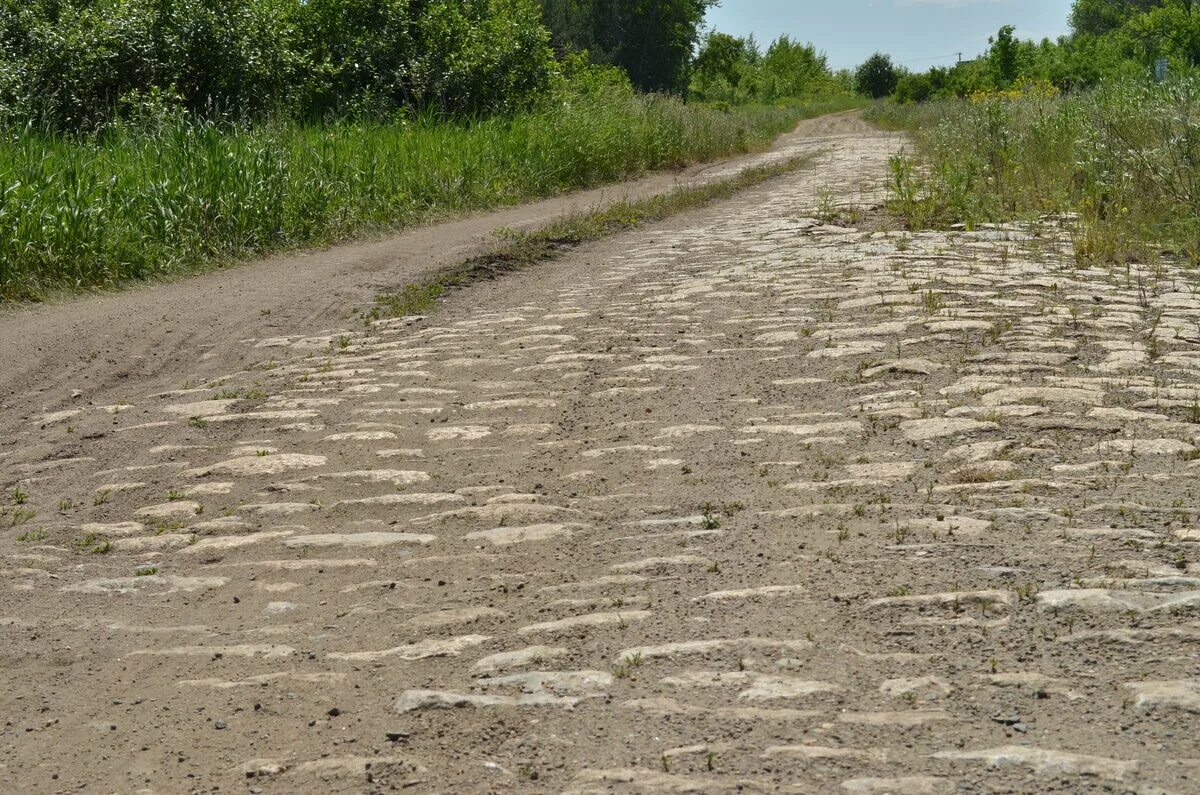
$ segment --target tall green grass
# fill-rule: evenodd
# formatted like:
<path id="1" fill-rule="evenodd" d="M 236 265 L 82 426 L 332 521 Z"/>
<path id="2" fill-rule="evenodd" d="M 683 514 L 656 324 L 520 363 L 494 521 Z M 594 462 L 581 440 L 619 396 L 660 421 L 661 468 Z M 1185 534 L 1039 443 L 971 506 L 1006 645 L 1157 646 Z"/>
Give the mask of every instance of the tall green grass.
<path id="1" fill-rule="evenodd" d="M 1115 82 L 1085 94 L 1058 96 L 1008 94 L 919 105 L 882 105 L 867 116 L 882 126 L 914 132 L 917 150 L 892 160 L 892 204 L 913 228 L 1014 220 L 1054 214 L 1067 219 L 1074 233 L 1076 254 L 1083 261 L 1128 261 L 1149 259 L 1166 251 L 1200 262 L 1200 75 L 1186 75 L 1162 84 L 1129 81 Z"/>
<path id="2" fill-rule="evenodd" d="M 113 128 L 95 140 L 42 134 L 33 129 L 8 129 L 0 139 L 0 300 L 36 299 L 55 289 L 107 287 L 134 280 L 160 277 L 281 249 L 336 241 L 373 231 L 396 228 L 469 210 L 492 207 L 761 148 L 802 118 L 841 107 L 827 102 L 723 111 L 652 96 L 603 96 L 563 99 L 536 112 L 456 124 L 424 118 L 409 122 L 312 126 L 283 122 L 232 129 L 180 118 L 148 129 Z"/>

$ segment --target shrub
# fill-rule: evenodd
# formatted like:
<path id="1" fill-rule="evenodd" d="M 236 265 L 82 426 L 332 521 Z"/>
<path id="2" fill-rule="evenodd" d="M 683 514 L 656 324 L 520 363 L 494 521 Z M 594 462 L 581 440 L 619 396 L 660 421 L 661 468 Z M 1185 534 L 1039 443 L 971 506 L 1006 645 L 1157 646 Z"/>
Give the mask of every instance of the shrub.
<path id="1" fill-rule="evenodd" d="M 906 74 L 898 80 L 896 88 L 893 95 L 895 100 L 900 103 L 920 103 L 928 101 L 934 93 L 934 86 L 929 74 Z"/>
<path id="2" fill-rule="evenodd" d="M 536 0 L 117 0 L 0 0 L 0 113 L 11 122 L 28 122 L 54 130 L 94 131 L 120 116 L 131 119 L 180 109 L 209 117 L 264 117 L 282 110 L 301 119 L 430 109 L 449 114 L 507 112 L 525 106 L 549 87 L 556 70 Z"/>

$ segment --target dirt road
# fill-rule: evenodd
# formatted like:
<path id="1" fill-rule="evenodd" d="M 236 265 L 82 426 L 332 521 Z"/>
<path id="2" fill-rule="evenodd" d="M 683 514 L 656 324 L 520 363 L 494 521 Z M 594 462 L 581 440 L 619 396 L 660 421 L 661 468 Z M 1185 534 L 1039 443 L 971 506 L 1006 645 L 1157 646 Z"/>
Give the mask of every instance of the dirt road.
<path id="1" fill-rule="evenodd" d="M 121 339 L 108 342 L 112 364 L 59 372 L 41 397 L 9 396 L 11 432 L 0 441 L 3 576 L 0 784 L 6 791 L 69 792 L 705 792 L 758 791 L 878 793 L 1195 792 L 1200 771 L 1200 621 L 1195 435 L 1200 392 L 1200 299 L 1173 269 L 1080 269 L 1054 227 L 908 235 L 854 229 L 851 214 L 875 204 L 898 138 L 856 127 L 786 145 L 820 154 L 814 167 L 712 207 L 575 252 L 558 262 L 459 293 L 430 318 L 303 329 L 341 299 L 323 295 L 285 322 L 232 295 L 237 320 L 206 335 L 196 328 L 145 374 L 123 359 Z M 245 268 L 197 281 L 260 278 Z"/>
<path id="2" fill-rule="evenodd" d="M 314 334 L 346 324 L 354 309 L 371 305 L 376 295 L 418 280 L 423 273 L 456 264 L 496 247 L 495 229 L 531 229 L 563 215 L 598 208 L 624 200 L 634 200 L 728 176 L 750 167 L 821 149 L 823 138 L 866 128 L 856 111 L 803 121 L 793 133 L 781 137 L 770 151 L 672 172 L 655 173 L 638 180 L 572 193 L 535 203 L 482 213 L 376 240 L 324 250 L 308 250 L 158 285 L 0 311 L 0 434 L 41 414 L 70 406 L 78 390 L 92 398 L 124 394 L 127 381 L 170 388 L 183 370 L 201 379 L 240 366 L 241 356 L 231 355 L 231 342 L 248 337 L 277 334 Z"/>

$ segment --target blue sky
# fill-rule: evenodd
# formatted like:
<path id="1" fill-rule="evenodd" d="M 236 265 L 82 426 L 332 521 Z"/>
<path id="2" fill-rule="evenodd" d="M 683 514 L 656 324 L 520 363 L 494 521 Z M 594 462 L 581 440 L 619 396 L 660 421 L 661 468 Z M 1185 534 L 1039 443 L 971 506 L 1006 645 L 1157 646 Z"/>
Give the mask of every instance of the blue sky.
<path id="1" fill-rule="evenodd" d="M 1068 31 L 1067 17 L 1073 0 L 722 0 L 722 7 L 709 11 L 708 22 L 719 30 L 739 36 L 754 33 L 762 45 L 784 33 L 802 41 L 811 41 L 827 54 L 832 68 L 852 68 L 876 51 L 888 52 L 899 63 L 919 70 L 955 62 L 955 52 L 961 50 L 968 59 L 987 49 L 987 39 L 1005 24 L 1013 24 L 1022 38 L 1058 37 Z"/>

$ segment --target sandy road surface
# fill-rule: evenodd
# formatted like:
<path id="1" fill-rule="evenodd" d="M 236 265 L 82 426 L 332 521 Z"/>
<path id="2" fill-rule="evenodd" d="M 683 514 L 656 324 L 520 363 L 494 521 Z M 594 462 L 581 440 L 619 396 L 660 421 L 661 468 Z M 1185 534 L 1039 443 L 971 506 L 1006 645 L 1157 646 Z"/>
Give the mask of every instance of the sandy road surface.
<path id="1" fill-rule="evenodd" d="M 831 204 L 872 205 L 897 138 L 861 130 L 803 144 L 821 149 L 817 165 L 721 204 L 575 252 L 559 262 L 456 294 L 435 316 L 309 333 L 240 327 L 213 359 L 121 381 L 23 424 L 0 442 L 1 525 L 0 788 L 34 791 L 477 792 L 1196 792 L 1200 706 L 1195 437 L 1200 381 L 1200 301 L 1179 273 L 1077 269 L 1064 236 L 1050 228 L 904 236 L 822 224 L 812 216 Z"/>
<path id="2" fill-rule="evenodd" d="M 346 321 L 353 309 L 370 304 L 377 294 L 416 281 L 422 273 L 458 263 L 495 246 L 494 230 L 532 228 L 565 214 L 593 209 L 618 201 L 641 198 L 731 175 L 745 168 L 811 151 L 821 138 L 867 127 L 856 111 L 803 121 L 793 133 L 780 137 L 771 151 L 568 194 L 534 203 L 474 215 L 359 244 L 304 251 L 160 285 L 69 299 L 52 304 L 0 309 L 0 433 L 39 414 L 70 406 L 75 390 L 97 399 L 110 392 L 119 398 L 129 381 L 170 385 L 183 369 L 202 377 L 239 366 L 241 351 L 230 350 L 230 342 L 250 336 L 314 333 Z"/>

